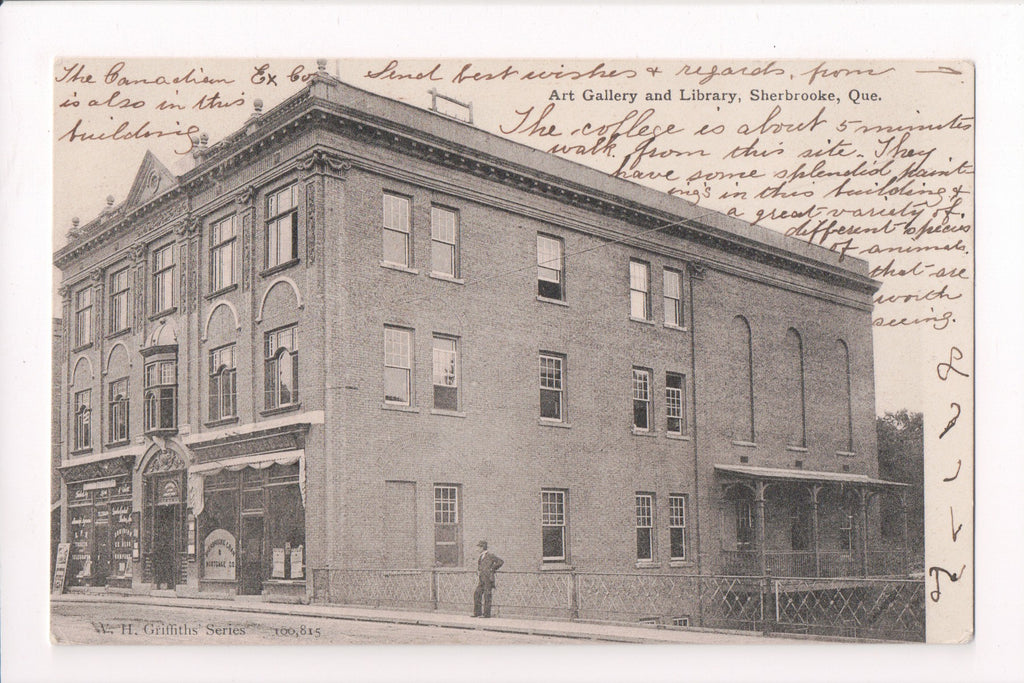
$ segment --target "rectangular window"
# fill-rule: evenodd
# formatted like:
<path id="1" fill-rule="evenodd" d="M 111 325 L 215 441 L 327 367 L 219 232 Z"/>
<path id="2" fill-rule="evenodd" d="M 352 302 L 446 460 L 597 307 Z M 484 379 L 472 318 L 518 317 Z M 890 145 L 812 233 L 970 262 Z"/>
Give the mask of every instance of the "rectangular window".
<path id="1" fill-rule="evenodd" d="M 690 626 L 690 617 L 672 617 L 672 625 L 679 627 L 686 627 Z"/>
<path id="2" fill-rule="evenodd" d="M 153 283 L 153 313 L 159 313 L 171 309 L 174 305 L 174 294 L 173 290 L 174 278 L 174 270 L 173 245 L 168 245 L 155 251 L 153 264 L 154 268 Z"/>
<path id="3" fill-rule="evenodd" d="M 177 383 L 176 370 L 177 364 L 175 360 L 167 360 L 150 363 L 145 366 L 144 379 L 145 390 L 144 395 L 144 415 L 145 431 L 176 429 L 176 397 Z"/>
<path id="4" fill-rule="evenodd" d="M 684 435 L 687 431 L 687 424 L 685 408 L 686 404 L 686 389 L 685 376 L 675 373 L 666 373 L 666 429 L 669 434 Z"/>
<path id="5" fill-rule="evenodd" d="M 651 426 L 651 398 L 650 371 L 645 369 L 633 368 L 632 373 L 633 419 L 633 428 L 638 431 L 648 431 Z"/>
<path id="6" fill-rule="evenodd" d="M 650 287 L 649 264 L 641 261 L 631 260 L 629 265 L 630 283 L 630 316 L 637 319 L 650 320 L 650 304 L 649 295 Z"/>
<path id="7" fill-rule="evenodd" d="M 384 401 L 389 404 L 404 405 L 411 405 L 411 363 L 412 331 L 405 329 L 385 326 L 384 343 L 385 366 L 384 371 Z"/>
<path id="8" fill-rule="evenodd" d="M 687 496 L 679 494 L 674 494 L 669 496 L 669 521 L 670 543 L 670 559 L 681 560 L 686 558 L 686 512 Z"/>
<path id="9" fill-rule="evenodd" d="M 236 370 L 234 354 L 234 345 L 229 345 L 210 351 L 209 380 L 209 418 L 212 422 L 237 416 L 236 391 Z"/>
<path id="10" fill-rule="evenodd" d="M 459 240 L 459 217 L 457 211 L 434 206 L 431 209 L 431 236 L 432 240 L 431 267 L 434 273 L 458 278 Z"/>
<path id="11" fill-rule="evenodd" d="M 293 184 L 269 195 L 267 199 L 267 219 L 266 268 L 272 268 L 298 258 L 298 192 L 297 185 Z"/>
<path id="12" fill-rule="evenodd" d="M 110 290 L 109 300 L 110 304 L 109 317 L 109 333 L 116 333 L 127 329 L 129 325 L 129 302 L 130 298 L 129 285 L 129 270 L 125 268 L 114 273 L 110 277 Z"/>
<path id="13" fill-rule="evenodd" d="M 216 292 L 236 283 L 237 238 L 238 234 L 238 215 L 233 215 L 216 223 L 211 227 L 210 240 L 211 281 L 210 292 Z"/>
<path id="14" fill-rule="evenodd" d="M 654 556 L 653 551 L 653 523 L 654 495 L 647 493 L 640 493 L 635 495 L 636 532 L 636 554 L 637 560 L 644 561 L 652 561 Z"/>
<path id="15" fill-rule="evenodd" d="M 76 324 L 75 327 L 75 346 L 77 347 L 90 343 L 92 339 L 92 287 L 87 287 L 75 293 Z"/>
<path id="16" fill-rule="evenodd" d="M 538 285 L 538 295 L 544 298 L 559 300 L 564 300 L 564 272 L 563 241 L 559 238 L 538 234 L 537 239 Z"/>
<path id="17" fill-rule="evenodd" d="M 433 366 L 434 408 L 440 410 L 457 411 L 459 407 L 459 379 L 458 344 L 456 338 L 434 335 L 433 340 Z"/>
<path id="18" fill-rule="evenodd" d="M 851 551 L 854 549 L 853 530 L 853 515 L 843 512 L 841 514 L 839 530 L 839 545 L 841 550 L 846 551 Z"/>
<path id="19" fill-rule="evenodd" d="M 299 365 L 297 341 L 297 329 L 294 325 L 266 333 L 265 341 L 265 405 L 267 410 L 299 404 Z"/>
<path id="20" fill-rule="evenodd" d="M 564 417 L 564 392 L 563 375 L 564 357 L 552 354 L 540 353 L 540 418 L 562 421 Z"/>
<path id="21" fill-rule="evenodd" d="M 127 441 L 129 437 L 129 415 L 128 378 L 123 378 L 109 383 L 108 403 L 109 407 L 108 441 L 112 443 Z"/>
<path id="22" fill-rule="evenodd" d="M 665 268 L 663 280 L 664 302 L 664 323 L 669 326 L 678 327 L 683 327 L 682 282 L 682 276 L 680 272 Z"/>
<path id="23" fill-rule="evenodd" d="M 383 197 L 383 262 L 406 267 L 410 267 L 410 202 L 408 198 L 385 193 Z"/>
<path id="24" fill-rule="evenodd" d="M 91 390 L 83 390 L 75 394 L 74 399 L 74 450 L 81 450 L 91 448 Z"/>
<path id="25" fill-rule="evenodd" d="M 749 500 L 736 500 L 736 528 L 737 550 L 749 550 L 753 548 L 754 530 L 753 506 Z"/>
<path id="26" fill-rule="evenodd" d="M 567 559 L 566 544 L 566 513 L 567 491 L 561 490 L 542 490 L 541 494 L 542 510 L 542 557 L 544 561 L 561 561 Z"/>
<path id="27" fill-rule="evenodd" d="M 435 565 L 440 566 L 458 566 L 460 557 L 460 543 L 461 539 L 459 487 L 455 484 L 434 485 L 435 560 Z"/>

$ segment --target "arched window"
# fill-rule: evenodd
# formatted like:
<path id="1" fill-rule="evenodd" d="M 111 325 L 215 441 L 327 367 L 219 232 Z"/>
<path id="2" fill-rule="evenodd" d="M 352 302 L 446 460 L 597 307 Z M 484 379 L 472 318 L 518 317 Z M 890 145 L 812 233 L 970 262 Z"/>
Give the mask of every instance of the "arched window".
<path id="1" fill-rule="evenodd" d="M 236 386 L 236 368 L 234 356 L 234 343 L 211 350 L 210 355 L 209 400 L 209 418 L 212 423 L 237 416 Z"/>
<path id="2" fill-rule="evenodd" d="M 74 451 L 89 449 L 92 446 L 91 437 L 91 390 L 86 389 L 75 393 L 74 400 Z"/>
<path id="3" fill-rule="evenodd" d="M 751 442 L 755 441 L 753 371 L 752 362 L 752 338 L 750 326 L 746 319 L 737 315 L 730 324 L 730 344 L 733 384 L 731 391 L 734 397 L 734 418 L 733 435 L 735 439 Z"/>
<path id="4" fill-rule="evenodd" d="M 161 360 L 148 363 L 145 367 L 144 419 L 146 432 L 176 429 L 176 421 L 177 365 L 176 360 Z"/>
<path id="5" fill-rule="evenodd" d="M 298 352 L 296 326 L 293 325 L 267 333 L 265 341 L 265 405 L 268 410 L 294 405 L 299 402 Z"/>
<path id="6" fill-rule="evenodd" d="M 798 332 L 791 327 L 786 333 L 784 345 L 785 353 L 785 369 L 786 385 L 785 392 L 781 399 L 786 407 L 786 427 L 788 431 L 787 441 L 788 445 L 801 448 L 806 446 L 806 414 L 804 364 L 802 340 Z"/>
<path id="7" fill-rule="evenodd" d="M 837 376 L 837 382 L 839 389 L 838 404 L 843 408 L 840 417 L 839 450 L 851 453 L 855 451 L 852 434 L 852 389 L 850 361 L 848 345 L 840 338 L 836 343 L 836 354 L 838 358 Z"/>

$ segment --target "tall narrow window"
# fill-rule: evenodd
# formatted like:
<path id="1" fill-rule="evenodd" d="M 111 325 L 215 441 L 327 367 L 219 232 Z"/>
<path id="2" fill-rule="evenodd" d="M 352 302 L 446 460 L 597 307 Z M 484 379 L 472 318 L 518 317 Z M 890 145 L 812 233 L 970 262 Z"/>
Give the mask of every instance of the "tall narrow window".
<path id="1" fill-rule="evenodd" d="M 122 378 L 109 383 L 108 392 L 108 407 L 109 411 L 108 434 L 107 438 L 110 443 L 123 442 L 129 440 L 129 419 L 128 378 Z"/>
<path id="2" fill-rule="evenodd" d="M 434 408 L 439 410 L 456 411 L 459 406 L 459 379 L 458 344 L 455 338 L 437 335 L 433 336 L 433 366 Z"/>
<path id="3" fill-rule="evenodd" d="M 687 496 L 679 494 L 674 494 L 669 496 L 669 521 L 670 543 L 670 559 L 681 560 L 686 558 L 686 510 Z"/>
<path id="4" fill-rule="evenodd" d="M 75 293 L 75 346 L 77 347 L 90 343 L 92 339 L 92 287 L 87 287 Z"/>
<path id="5" fill-rule="evenodd" d="M 174 272 L 173 245 L 167 245 L 154 251 L 153 298 L 153 313 L 159 313 L 171 309 L 174 305 L 174 294 L 173 290 L 174 280 Z"/>
<path id="6" fill-rule="evenodd" d="M 266 267 L 271 268 L 298 258 L 298 192 L 296 183 L 270 194 L 267 199 L 266 262 Z"/>
<path id="7" fill-rule="evenodd" d="M 798 332 L 791 327 L 786 333 L 784 347 L 787 381 L 786 391 L 781 398 L 787 405 L 787 418 L 786 422 L 789 427 L 788 446 L 801 447 L 806 447 L 806 419 L 804 365 L 802 340 Z"/>
<path id="8" fill-rule="evenodd" d="M 145 385 L 144 398 L 144 419 L 146 432 L 161 430 L 176 429 L 176 401 L 177 379 L 176 371 L 177 363 L 173 360 L 165 360 L 146 364 L 144 372 Z"/>
<path id="9" fill-rule="evenodd" d="M 735 520 L 736 518 L 736 531 L 737 549 L 742 550 L 748 550 L 753 548 L 754 534 L 754 523 L 753 506 L 749 500 L 741 499 L 735 501 L 736 509 Z"/>
<path id="10" fill-rule="evenodd" d="M 564 258 L 563 241 L 558 238 L 538 233 L 537 240 L 538 286 L 538 296 L 545 298 L 559 300 L 564 300 Z"/>
<path id="11" fill-rule="evenodd" d="M 385 193 L 383 197 L 383 262 L 406 267 L 410 266 L 410 203 L 407 198 Z"/>
<path id="12" fill-rule="evenodd" d="M 651 423 L 651 398 L 650 371 L 645 369 L 633 368 L 632 373 L 633 419 L 633 428 L 637 431 L 646 431 L 650 429 Z"/>
<path id="13" fill-rule="evenodd" d="M 267 333 L 265 339 L 265 405 L 268 410 L 299 404 L 299 357 L 297 327 L 293 325 Z"/>
<path id="14" fill-rule="evenodd" d="M 431 266 L 433 273 L 452 277 L 458 277 L 459 237 L 459 228 L 458 213 L 449 209 L 433 206 L 431 210 L 431 236 L 432 240 Z"/>
<path id="15" fill-rule="evenodd" d="M 641 261 L 631 260 L 629 265 L 630 283 L 630 316 L 635 319 L 650 320 L 650 301 L 649 297 L 650 283 L 649 264 Z"/>
<path id="16" fill-rule="evenodd" d="M 836 353 L 839 361 L 838 376 L 839 391 L 838 404 L 841 408 L 839 440 L 838 448 L 841 452 L 854 453 L 854 445 L 852 433 L 852 388 L 850 358 L 849 349 L 846 343 L 841 339 L 836 341 Z"/>
<path id="17" fill-rule="evenodd" d="M 839 546 L 842 551 L 852 551 L 854 548 L 853 515 L 846 510 L 842 510 L 840 517 L 840 525 L 838 530 L 839 536 Z"/>
<path id="18" fill-rule="evenodd" d="M 211 227 L 210 238 L 211 282 L 210 288 L 211 292 L 216 292 L 236 283 L 236 269 L 238 220 L 237 215 L 233 215 L 216 223 Z"/>
<path id="19" fill-rule="evenodd" d="M 557 355 L 545 353 L 540 353 L 540 418 L 563 421 L 564 409 L 564 397 L 563 374 L 564 357 Z"/>
<path id="20" fill-rule="evenodd" d="M 410 330 L 393 327 L 385 327 L 384 346 L 384 403 L 399 405 L 411 405 L 411 360 L 412 334 Z"/>
<path id="21" fill-rule="evenodd" d="M 109 317 L 109 333 L 115 333 L 120 332 L 128 328 L 129 324 L 129 298 L 130 300 L 128 269 L 124 268 L 110 275 L 110 290 L 109 300 L 110 304 Z"/>
<path id="22" fill-rule="evenodd" d="M 435 565 L 452 567 L 459 565 L 461 540 L 459 487 L 455 484 L 434 485 Z"/>
<path id="23" fill-rule="evenodd" d="M 686 407 L 686 387 L 685 376 L 675 373 L 666 373 L 666 430 L 668 434 L 682 435 L 687 432 Z"/>
<path id="24" fill-rule="evenodd" d="M 665 269 L 663 277 L 664 307 L 664 324 L 672 327 L 683 327 L 682 276 L 679 271 Z"/>
<path id="25" fill-rule="evenodd" d="M 541 491 L 542 515 L 542 560 L 547 561 L 567 560 L 566 545 L 566 528 L 567 524 L 566 513 L 567 491 L 546 489 Z"/>
<path id="26" fill-rule="evenodd" d="M 75 394 L 74 399 L 74 439 L 73 443 L 75 451 L 91 448 L 91 390 L 83 390 Z"/>
<path id="27" fill-rule="evenodd" d="M 746 319 L 741 316 L 735 316 L 730 324 L 729 339 L 730 339 L 729 350 L 731 410 L 733 422 L 733 438 L 745 442 L 755 442 L 752 343 L 751 329 Z"/>
<path id="28" fill-rule="evenodd" d="M 213 422 L 237 416 L 236 395 L 236 370 L 234 353 L 235 345 L 228 345 L 211 351 L 209 369 L 209 420 Z"/>
<path id="29" fill-rule="evenodd" d="M 636 555 L 638 561 L 653 561 L 653 507 L 654 495 L 647 493 L 635 495 L 636 535 Z"/>

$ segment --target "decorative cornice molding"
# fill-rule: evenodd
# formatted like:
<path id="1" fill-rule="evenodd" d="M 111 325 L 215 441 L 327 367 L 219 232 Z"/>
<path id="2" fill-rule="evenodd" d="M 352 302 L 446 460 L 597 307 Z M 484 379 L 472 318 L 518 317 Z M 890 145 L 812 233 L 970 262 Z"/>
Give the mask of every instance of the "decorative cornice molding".
<path id="1" fill-rule="evenodd" d="M 321 149 L 317 149 L 300 158 L 297 162 L 297 170 L 318 173 L 331 172 L 343 178 L 353 166 L 351 160 Z"/>
<path id="2" fill-rule="evenodd" d="M 256 190 L 255 185 L 249 184 L 244 187 L 235 194 L 235 201 L 241 208 L 250 208 L 253 206 L 256 194 Z"/>

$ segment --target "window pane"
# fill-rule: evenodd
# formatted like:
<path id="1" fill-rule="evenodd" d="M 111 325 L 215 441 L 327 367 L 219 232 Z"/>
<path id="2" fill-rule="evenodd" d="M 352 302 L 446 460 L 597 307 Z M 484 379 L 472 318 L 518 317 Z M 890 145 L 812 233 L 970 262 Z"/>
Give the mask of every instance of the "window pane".
<path id="1" fill-rule="evenodd" d="M 383 261 L 404 266 L 408 266 L 408 233 L 385 229 L 383 236 Z"/>
<path id="2" fill-rule="evenodd" d="M 653 558 L 651 538 L 651 528 L 637 528 L 637 559 L 642 560 L 649 560 Z"/>
<path id="3" fill-rule="evenodd" d="M 540 416 L 543 418 L 561 420 L 561 393 L 556 391 L 546 390 L 542 389 L 540 393 Z"/>
<path id="4" fill-rule="evenodd" d="M 670 556 L 673 559 L 680 559 L 685 558 L 685 545 L 684 528 L 674 527 L 670 529 L 670 547 L 671 545 Z"/>
<path id="5" fill-rule="evenodd" d="M 386 367 L 384 375 L 385 391 L 384 401 L 396 403 L 409 404 L 410 400 L 409 375 L 409 371 L 401 368 Z"/>
<path id="6" fill-rule="evenodd" d="M 538 234 L 537 243 L 538 277 L 538 295 L 547 298 L 562 299 L 562 281 L 563 265 L 562 244 L 561 240 Z"/>
<path id="7" fill-rule="evenodd" d="M 542 547 L 543 557 L 549 559 L 559 559 L 564 558 L 564 529 L 561 527 L 544 527 L 542 533 Z"/>
<path id="8" fill-rule="evenodd" d="M 455 255 L 453 246 L 443 242 L 433 241 L 431 255 L 432 270 L 435 272 L 455 277 Z"/>

